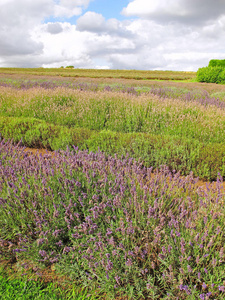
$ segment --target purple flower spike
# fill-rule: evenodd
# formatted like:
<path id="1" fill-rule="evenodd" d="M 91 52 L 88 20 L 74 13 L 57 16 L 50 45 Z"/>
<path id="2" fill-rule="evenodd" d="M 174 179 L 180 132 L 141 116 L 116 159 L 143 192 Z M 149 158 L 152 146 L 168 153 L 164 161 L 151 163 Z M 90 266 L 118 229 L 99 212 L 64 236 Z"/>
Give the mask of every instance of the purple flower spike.
<path id="1" fill-rule="evenodd" d="M 205 283 L 204 281 L 202 285 L 203 289 L 206 289 L 207 287 L 207 285 Z"/>
<path id="2" fill-rule="evenodd" d="M 225 292 L 225 287 L 223 286 L 219 286 L 219 291 L 224 292 Z"/>

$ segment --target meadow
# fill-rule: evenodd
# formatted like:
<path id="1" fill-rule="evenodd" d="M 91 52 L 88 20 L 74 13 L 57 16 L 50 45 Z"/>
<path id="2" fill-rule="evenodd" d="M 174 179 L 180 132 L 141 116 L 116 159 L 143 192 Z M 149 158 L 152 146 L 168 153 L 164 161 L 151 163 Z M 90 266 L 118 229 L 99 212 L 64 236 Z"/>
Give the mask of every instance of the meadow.
<path id="1" fill-rule="evenodd" d="M 1 69 L 0 84 L 0 238 L 2 259 L 26 274 L 28 269 L 32 277 L 46 270 L 62 277 L 61 284 L 68 282 L 85 289 L 84 297 L 80 294 L 71 299 L 87 298 L 106 299 L 224 299 L 225 287 L 224 267 L 225 263 L 224 243 L 225 239 L 224 231 L 225 217 L 224 210 L 225 146 L 224 142 L 225 112 L 225 91 L 223 85 L 201 84 L 194 81 L 195 73 L 187 74 L 180 72 L 121 71 L 67 70 L 24 70 Z M 41 153 L 28 153 L 26 147 L 39 148 Z M 203 186 L 198 186 L 198 178 L 209 182 Z M 162 77 L 167 73 L 166 82 Z M 216 181 L 213 185 L 209 181 Z"/>

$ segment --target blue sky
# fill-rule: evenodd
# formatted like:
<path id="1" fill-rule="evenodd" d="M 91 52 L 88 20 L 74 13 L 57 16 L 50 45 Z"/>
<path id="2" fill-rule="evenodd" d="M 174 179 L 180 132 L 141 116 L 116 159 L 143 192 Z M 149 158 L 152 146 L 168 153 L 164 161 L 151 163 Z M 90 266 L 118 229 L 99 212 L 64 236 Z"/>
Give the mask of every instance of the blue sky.
<path id="1" fill-rule="evenodd" d="M 127 6 L 129 2 L 129 0 L 116 0 L 112 1 L 102 0 L 92 0 L 89 5 L 88 8 L 83 10 L 83 14 L 84 13 L 88 11 L 92 11 L 103 15 L 106 19 L 115 18 L 121 21 L 129 18 L 120 13 L 122 12 L 123 8 Z M 68 21 L 72 24 L 76 24 L 76 22 L 79 17 L 80 16 L 74 16 L 68 19 L 64 17 L 59 18 L 50 16 L 43 21 L 44 23 L 51 22 L 55 22 L 60 21 L 58 22 L 64 21 Z"/>
<path id="2" fill-rule="evenodd" d="M 129 0 L 116 0 L 112 1 L 102 0 L 93 0 L 95 1 L 91 1 L 89 6 L 87 10 L 94 11 L 101 14 L 107 19 L 111 18 L 115 18 L 119 20 L 123 20 L 128 18 L 122 15 L 121 16 L 121 12 L 124 7 L 126 7 L 129 2 Z"/>
<path id="3" fill-rule="evenodd" d="M 112 1 L 100 0 L 0 0 L 0 67 L 57 67 L 71 65 L 77 68 L 132 69 L 147 70 L 171 70 L 196 71 L 199 67 L 206 66 L 211 58 L 225 59 L 225 1 L 219 0 L 210 1 L 202 0 L 116 0 Z"/>

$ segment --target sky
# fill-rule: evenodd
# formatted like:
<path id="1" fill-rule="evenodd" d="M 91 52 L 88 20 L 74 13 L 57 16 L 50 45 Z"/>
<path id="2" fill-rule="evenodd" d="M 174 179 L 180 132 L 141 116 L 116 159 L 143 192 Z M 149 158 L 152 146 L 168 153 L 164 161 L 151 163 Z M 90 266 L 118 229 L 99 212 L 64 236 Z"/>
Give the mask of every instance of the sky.
<path id="1" fill-rule="evenodd" d="M 47 68 L 73 66 L 77 68 L 115 69 L 159 70 L 196 71 L 200 67 L 207 66 L 210 59 L 225 59 L 225 0 L 79 0 L 0 0 L 0 67 L 43 67 Z"/>

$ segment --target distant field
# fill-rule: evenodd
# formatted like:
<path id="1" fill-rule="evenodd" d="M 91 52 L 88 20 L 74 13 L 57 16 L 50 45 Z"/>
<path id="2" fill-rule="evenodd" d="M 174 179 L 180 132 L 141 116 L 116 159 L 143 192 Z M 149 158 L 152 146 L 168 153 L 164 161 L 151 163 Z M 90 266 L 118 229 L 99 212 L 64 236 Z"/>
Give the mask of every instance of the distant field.
<path id="1" fill-rule="evenodd" d="M 87 69 L 78 69 L 56 68 L 0 68 L 0 74 L 23 74 L 52 76 L 73 77 L 78 77 L 101 78 L 123 78 L 127 79 L 148 80 L 176 80 L 180 81 L 187 80 L 192 80 L 196 78 L 196 72 L 167 71 L 148 71 L 126 70 L 109 70 Z"/>

